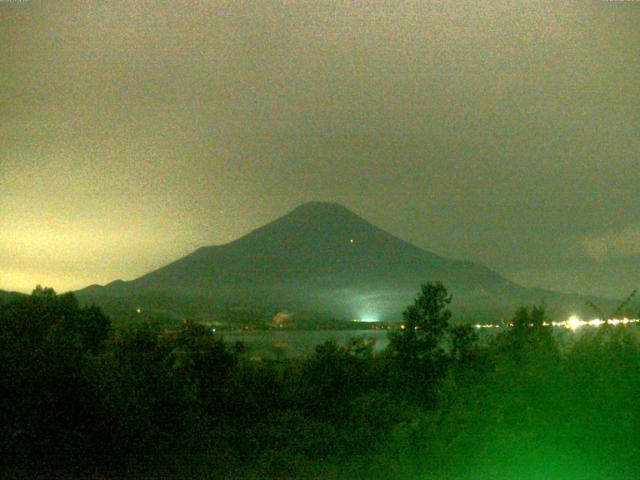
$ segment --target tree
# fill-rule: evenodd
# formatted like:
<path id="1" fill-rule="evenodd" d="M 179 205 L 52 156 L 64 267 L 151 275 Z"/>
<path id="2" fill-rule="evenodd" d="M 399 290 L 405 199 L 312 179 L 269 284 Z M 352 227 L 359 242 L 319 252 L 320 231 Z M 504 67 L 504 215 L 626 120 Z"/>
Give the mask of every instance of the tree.
<path id="1" fill-rule="evenodd" d="M 348 340 L 344 345 L 340 345 L 334 340 L 328 340 L 322 344 L 316 346 L 314 355 L 305 362 L 303 377 L 307 382 L 308 387 L 308 395 L 307 404 L 312 411 L 334 421 L 341 421 L 345 419 L 350 409 L 349 400 L 368 390 L 371 384 L 370 363 L 373 353 L 373 343 L 361 338 Z"/>
<path id="2" fill-rule="evenodd" d="M 110 330 L 110 320 L 96 307 L 81 307 L 72 293 L 57 295 L 53 289 L 37 286 L 32 295 L 17 297 L 0 307 L 0 409 L 2 413 L 0 423 L 0 449 L 8 456 L 40 458 L 56 458 L 63 462 L 66 455 L 74 456 L 87 443 L 91 433 L 89 425 L 95 412 L 95 406 L 85 374 L 91 358 L 102 349 Z"/>
<path id="3" fill-rule="evenodd" d="M 406 361 L 413 362 L 431 359 L 438 349 L 440 341 L 447 330 L 451 314 L 447 307 L 450 303 L 452 298 L 447 292 L 446 288 L 439 282 L 435 283 L 422 284 L 420 295 L 415 299 L 414 304 L 407 307 L 403 314 L 403 322 L 399 330 L 391 331 L 390 336 L 390 348 L 397 356 Z"/>
<path id="4" fill-rule="evenodd" d="M 222 408 L 222 394 L 229 376 L 237 364 L 237 354 L 230 350 L 220 337 L 213 334 L 210 329 L 198 324 L 185 321 L 170 345 L 172 350 L 170 360 L 174 374 L 178 377 L 183 388 L 193 392 L 200 403 L 212 415 Z"/>
<path id="5" fill-rule="evenodd" d="M 399 329 L 390 332 L 389 337 L 390 342 L 389 349 L 398 362 L 398 367 L 403 371 L 404 375 L 415 377 L 419 382 L 412 382 L 419 387 L 420 392 L 431 391 L 435 385 L 446 373 L 446 356 L 441 344 L 448 329 L 451 313 L 448 307 L 452 299 L 441 282 L 430 282 L 421 286 L 421 292 L 411 305 L 403 312 L 403 322 Z"/>
<path id="6" fill-rule="evenodd" d="M 530 310 L 526 306 L 517 310 L 512 321 L 513 327 L 507 331 L 498 338 L 498 343 L 502 350 L 517 364 L 527 363 L 532 365 L 544 363 L 548 361 L 556 361 L 559 357 L 559 347 L 553 335 L 552 329 L 545 324 L 549 323 L 543 306 L 535 306 Z"/>
<path id="7" fill-rule="evenodd" d="M 452 358 L 461 365 L 469 364 L 473 360 L 475 349 L 477 351 L 478 335 L 473 326 L 466 324 L 457 326 L 450 328 L 451 354 Z"/>

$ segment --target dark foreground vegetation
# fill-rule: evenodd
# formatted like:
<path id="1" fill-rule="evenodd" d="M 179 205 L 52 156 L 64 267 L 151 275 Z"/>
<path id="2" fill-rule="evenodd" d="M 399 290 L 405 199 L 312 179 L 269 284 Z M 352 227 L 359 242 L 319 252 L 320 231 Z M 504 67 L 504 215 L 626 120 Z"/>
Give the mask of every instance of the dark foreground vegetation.
<path id="1" fill-rule="evenodd" d="M 585 328 L 582 332 L 558 334 L 542 324 L 545 318 L 542 308 L 522 309 L 515 314 L 513 327 L 481 344 L 470 326 L 453 326 L 447 309 L 450 299 L 441 284 L 427 284 L 404 315 L 404 328 L 392 331 L 388 350 L 375 355 L 371 344 L 355 339 L 342 346 L 329 342 L 318 346 L 311 357 L 274 361 L 252 361 L 244 356 L 242 345 L 228 345 L 202 326 L 186 323 L 172 332 L 147 323 L 115 331 L 98 307 L 82 308 L 71 294 L 57 295 L 51 290 L 38 288 L 32 294 L 0 304 L 0 434 L 1 478 L 48 478 L 435 479 L 640 479 L 640 353 L 634 327 Z"/>

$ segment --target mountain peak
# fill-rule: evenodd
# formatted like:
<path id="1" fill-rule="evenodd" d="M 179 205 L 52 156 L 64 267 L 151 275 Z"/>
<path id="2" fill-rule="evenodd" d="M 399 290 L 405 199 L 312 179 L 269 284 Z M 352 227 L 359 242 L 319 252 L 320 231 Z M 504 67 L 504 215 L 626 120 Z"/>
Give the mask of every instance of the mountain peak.
<path id="1" fill-rule="evenodd" d="M 302 204 L 295 208 L 293 211 L 346 211 L 350 212 L 351 211 L 341 204 L 336 202 L 316 201 L 310 201 Z"/>
<path id="2" fill-rule="evenodd" d="M 375 227 L 358 215 L 339 203 L 329 202 L 312 201 L 300 205 L 285 215 L 264 226 L 253 231 L 246 237 L 255 238 L 256 234 L 273 234 L 288 240 L 305 237 L 305 232 L 312 236 L 308 240 L 318 240 L 318 232 L 322 231 L 324 236 L 338 235 L 343 236 L 348 232 L 373 233 L 378 234 L 381 230 Z M 261 237 L 259 241 L 264 241 L 265 237 Z"/>
<path id="3" fill-rule="evenodd" d="M 287 215 L 285 217 L 293 216 L 294 217 L 305 217 L 316 221 L 319 218 L 329 217 L 334 218 L 360 217 L 346 207 L 336 202 L 331 202 L 311 201 L 302 204 L 295 208 Z"/>

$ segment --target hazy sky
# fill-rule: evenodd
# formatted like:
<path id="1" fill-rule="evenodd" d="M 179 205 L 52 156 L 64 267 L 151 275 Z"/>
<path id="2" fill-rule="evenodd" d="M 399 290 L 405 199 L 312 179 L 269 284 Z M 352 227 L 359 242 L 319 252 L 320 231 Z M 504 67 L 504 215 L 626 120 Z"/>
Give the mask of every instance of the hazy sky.
<path id="1" fill-rule="evenodd" d="M 147 2 L 78 2 L 0 1 L 0 288 L 29 291 L 37 282 L 61 290 L 139 276 L 201 246 L 228 242 L 310 200 L 335 200 L 395 235 L 442 255 L 479 261 L 523 285 L 623 296 L 640 283 L 640 2 L 497 1 L 281 2 L 198 2 L 182 0 Z"/>

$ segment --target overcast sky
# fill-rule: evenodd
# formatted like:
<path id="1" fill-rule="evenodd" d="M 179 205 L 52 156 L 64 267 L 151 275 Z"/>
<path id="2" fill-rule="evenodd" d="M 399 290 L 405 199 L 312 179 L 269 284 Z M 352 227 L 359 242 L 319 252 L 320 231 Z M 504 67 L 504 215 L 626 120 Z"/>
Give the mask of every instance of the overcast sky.
<path id="1" fill-rule="evenodd" d="M 437 1 L 399 2 L 195 2 L 191 1 L 79 2 L 0 1 L 0 289 L 30 291 L 37 282 L 64 291 L 120 278 L 131 279 L 205 245 L 226 243 L 310 200 L 337 201 L 391 233 L 441 255 L 478 261 L 524 285 L 621 297 L 640 284 L 640 2 Z"/>

